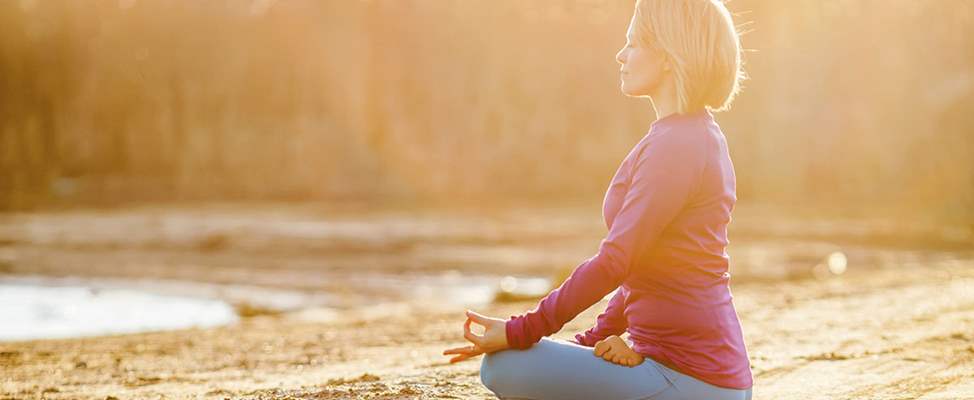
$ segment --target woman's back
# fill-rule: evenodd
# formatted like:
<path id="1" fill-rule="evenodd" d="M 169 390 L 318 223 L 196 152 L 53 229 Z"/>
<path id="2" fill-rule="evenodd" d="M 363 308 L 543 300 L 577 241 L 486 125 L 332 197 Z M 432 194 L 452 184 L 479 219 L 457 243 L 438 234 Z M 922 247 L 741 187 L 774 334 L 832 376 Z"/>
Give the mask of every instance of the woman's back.
<path id="1" fill-rule="evenodd" d="M 717 385 L 731 387 L 750 387 L 751 379 L 746 351 L 729 287 L 729 258 L 726 252 L 727 228 L 736 199 L 735 177 L 725 138 L 709 111 L 685 115 L 674 115 L 657 121 L 646 136 L 634 149 L 622 164 L 606 194 L 603 210 L 609 229 L 616 218 L 615 212 L 621 207 L 632 175 L 635 156 L 641 153 L 641 147 L 652 145 L 654 135 L 681 135 L 699 154 L 681 155 L 681 159 L 701 165 L 698 181 L 680 210 L 655 241 L 634 263 L 621 288 L 624 298 L 624 316 L 636 351 L 681 371 Z"/>
<path id="2" fill-rule="evenodd" d="M 679 299 L 681 294 L 693 295 L 693 303 L 707 302 L 718 305 L 729 300 L 729 294 L 724 290 L 729 280 L 729 257 L 725 251 L 728 244 L 727 229 L 736 199 L 735 177 L 725 138 L 710 113 L 703 112 L 684 116 L 676 115 L 656 122 L 643 141 L 636 146 L 634 153 L 649 142 L 648 138 L 653 135 L 682 135 L 686 140 L 694 142 L 694 151 L 701 153 L 685 157 L 702 165 L 695 187 L 681 209 L 653 243 L 635 263 L 625 283 L 632 288 L 647 289 L 659 288 Z M 612 188 L 606 194 L 603 211 L 617 210 L 623 201 L 628 187 L 624 184 Z M 627 182 L 632 173 L 630 160 L 628 156 L 616 175 L 623 175 L 623 184 Z M 607 227 L 615 217 L 606 216 Z M 686 294 L 679 288 L 687 288 Z"/>

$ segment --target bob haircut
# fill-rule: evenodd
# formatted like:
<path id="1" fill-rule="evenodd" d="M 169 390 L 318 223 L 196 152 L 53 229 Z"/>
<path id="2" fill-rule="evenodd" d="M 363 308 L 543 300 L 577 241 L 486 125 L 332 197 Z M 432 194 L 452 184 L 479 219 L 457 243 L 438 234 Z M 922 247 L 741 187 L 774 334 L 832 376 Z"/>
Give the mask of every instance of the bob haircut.
<path id="1" fill-rule="evenodd" d="M 636 0 L 635 13 L 637 41 L 641 45 L 662 50 L 670 60 L 675 79 L 679 114 L 691 113 L 705 108 L 714 111 L 728 110 L 745 77 L 739 33 L 734 25 L 731 15 L 722 0 Z"/>

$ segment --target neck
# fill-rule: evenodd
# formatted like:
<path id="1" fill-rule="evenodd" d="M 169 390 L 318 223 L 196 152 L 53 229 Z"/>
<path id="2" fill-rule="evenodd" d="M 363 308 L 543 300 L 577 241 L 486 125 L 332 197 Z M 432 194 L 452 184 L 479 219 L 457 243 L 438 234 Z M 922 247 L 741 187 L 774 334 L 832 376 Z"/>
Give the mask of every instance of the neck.
<path id="1" fill-rule="evenodd" d="M 667 79 L 659 87 L 657 93 L 651 94 L 652 103 L 658 120 L 677 112 L 677 104 L 678 102 L 675 87 L 675 85 L 671 79 Z"/>

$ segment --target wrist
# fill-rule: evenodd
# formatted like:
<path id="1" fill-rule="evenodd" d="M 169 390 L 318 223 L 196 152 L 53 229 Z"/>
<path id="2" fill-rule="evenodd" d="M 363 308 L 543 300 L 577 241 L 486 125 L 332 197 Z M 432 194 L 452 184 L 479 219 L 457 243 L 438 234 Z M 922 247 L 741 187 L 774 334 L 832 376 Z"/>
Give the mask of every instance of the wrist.
<path id="1" fill-rule="evenodd" d="M 578 333 L 580 334 L 576 334 L 573 340 L 576 343 L 580 345 L 588 347 L 593 347 L 590 343 L 589 338 L 585 333 Z"/>
<path id="2" fill-rule="evenodd" d="M 522 327 L 521 325 L 523 322 L 520 317 L 512 316 L 509 320 L 505 322 L 505 334 L 508 348 L 519 349 L 523 349 L 519 335 L 523 335 Z"/>

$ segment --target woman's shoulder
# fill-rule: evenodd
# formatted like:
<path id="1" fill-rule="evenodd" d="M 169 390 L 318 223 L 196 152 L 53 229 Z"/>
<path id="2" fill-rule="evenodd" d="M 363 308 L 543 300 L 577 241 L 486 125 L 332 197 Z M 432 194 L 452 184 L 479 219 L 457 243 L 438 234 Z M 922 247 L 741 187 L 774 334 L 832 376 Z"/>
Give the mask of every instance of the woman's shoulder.
<path id="1" fill-rule="evenodd" d="M 669 116 L 664 118 L 653 123 L 649 131 L 643 139 L 654 139 L 658 141 L 689 141 L 714 140 L 713 135 L 719 128 L 711 113 L 708 111 L 685 115 Z"/>
<path id="2" fill-rule="evenodd" d="M 694 119 L 687 119 L 674 123 L 654 125 L 638 144 L 636 154 L 645 156 L 654 153 L 664 153 L 692 159 L 707 158 L 718 145 L 719 139 L 715 134 L 713 127 L 704 120 Z"/>
<path id="3" fill-rule="evenodd" d="M 697 185 L 703 180 L 709 165 L 713 163 L 719 154 L 719 143 L 707 121 L 695 118 L 690 118 L 677 121 L 670 120 L 663 124 L 655 124 L 633 150 L 630 158 L 628 172 L 633 177 L 641 171 L 647 172 L 651 170 L 664 171 L 664 175 L 681 176 Z"/>

